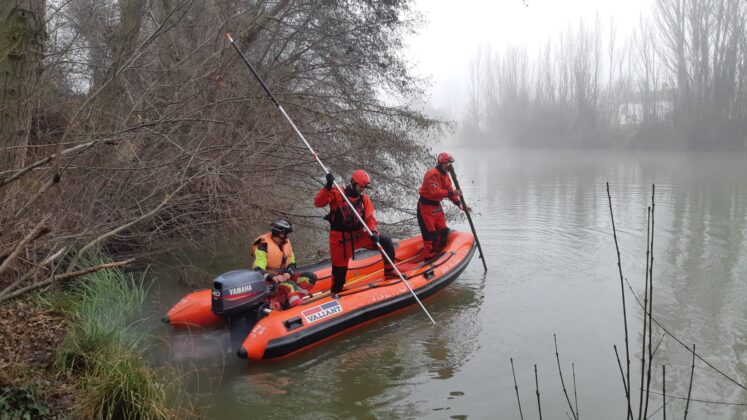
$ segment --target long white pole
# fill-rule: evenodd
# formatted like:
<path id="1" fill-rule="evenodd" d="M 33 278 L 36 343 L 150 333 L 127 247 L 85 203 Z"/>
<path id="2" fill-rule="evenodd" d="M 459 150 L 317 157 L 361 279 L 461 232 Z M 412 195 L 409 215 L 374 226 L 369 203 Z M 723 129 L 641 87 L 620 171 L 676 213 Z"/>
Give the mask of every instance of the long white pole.
<path id="1" fill-rule="evenodd" d="M 241 57 L 252 73 L 265 91 L 285 118 L 290 124 L 295 132 L 309 150 L 326 174 L 331 173 L 321 160 L 318 155 L 277 100 L 266 85 L 248 59 L 239 48 L 235 41 L 229 33 L 226 33 L 226 37 L 231 44 Z M 401 281 L 405 284 L 409 291 L 433 324 L 435 325 L 436 323 L 405 278 L 387 254 L 380 243 L 375 242 L 382 255 L 394 269 Z M 366 224 L 364 220 L 349 200 L 346 195 L 340 184 L 335 181 L 333 183 L 368 234 L 372 237 L 373 233 Z"/>

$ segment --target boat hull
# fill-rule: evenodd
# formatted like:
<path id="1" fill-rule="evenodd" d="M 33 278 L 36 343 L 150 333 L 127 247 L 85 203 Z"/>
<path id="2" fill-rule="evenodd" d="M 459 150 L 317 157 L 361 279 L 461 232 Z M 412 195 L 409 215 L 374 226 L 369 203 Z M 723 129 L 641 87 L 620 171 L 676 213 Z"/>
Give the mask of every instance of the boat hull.
<path id="1" fill-rule="evenodd" d="M 414 305 L 416 300 L 401 279 L 388 279 L 384 277 L 381 257 L 378 252 L 367 251 L 355 254 L 359 257 L 351 262 L 345 289 L 336 300 L 329 296 L 328 290 L 331 286 L 331 278 L 329 260 L 300 269 L 306 271 L 314 271 L 319 279 L 312 290 L 312 296 L 300 305 L 284 311 L 274 311 L 259 320 L 246 337 L 238 350 L 239 356 L 255 361 L 285 358 L 351 330 Z M 426 299 L 453 282 L 466 268 L 475 252 L 475 238 L 468 232 L 452 231 L 449 236 L 447 246 L 442 254 L 436 258 L 428 261 L 422 259 L 422 240 L 420 236 L 411 237 L 398 242 L 396 250 L 397 267 L 404 273 L 411 288 L 421 301 Z M 205 322 L 205 326 L 220 325 L 221 318 L 209 313 L 218 320 L 201 312 L 210 308 L 210 291 L 206 290 L 192 297 L 202 299 L 202 303 L 189 306 L 195 312 L 192 320 L 185 317 L 171 318 L 170 324 L 179 327 L 195 325 Z M 171 317 L 178 304 L 166 316 Z"/>

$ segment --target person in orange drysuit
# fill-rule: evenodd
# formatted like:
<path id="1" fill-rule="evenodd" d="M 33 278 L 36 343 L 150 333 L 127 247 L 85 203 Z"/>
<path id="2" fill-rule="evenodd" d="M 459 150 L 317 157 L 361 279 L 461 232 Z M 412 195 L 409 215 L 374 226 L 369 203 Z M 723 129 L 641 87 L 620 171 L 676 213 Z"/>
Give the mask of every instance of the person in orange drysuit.
<path id="1" fill-rule="evenodd" d="M 315 207 L 322 207 L 329 206 L 330 213 L 324 218 L 330 222 L 329 242 L 332 266 L 333 285 L 331 291 L 333 298 L 337 298 L 337 294 L 343 290 L 346 278 L 348 263 L 357 248 L 375 249 L 379 243 L 393 262 L 395 255 L 394 245 L 388 236 L 379 234 L 374 213 L 374 206 L 369 196 L 363 191 L 370 186 L 370 176 L 363 170 L 356 170 L 351 177 L 350 184 L 344 188 L 346 196 L 373 234 L 369 235 L 342 196 L 339 190 L 333 187 L 335 178 L 330 172 L 326 176 L 326 185 L 320 189 L 314 200 Z M 397 277 L 396 273 L 383 256 L 386 277 Z"/>
<path id="2" fill-rule="evenodd" d="M 469 207 L 465 207 L 461 201 L 462 191 L 454 188 L 448 172 L 454 159 L 449 153 L 443 152 L 438 155 L 436 167 L 430 169 L 425 173 L 422 185 L 419 190 L 419 198 L 417 208 L 417 217 L 423 240 L 423 253 L 426 260 L 439 254 L 446 245 L 449 232 L 441 202 L 446 197 L 463 211 L 470 211 Z"/>

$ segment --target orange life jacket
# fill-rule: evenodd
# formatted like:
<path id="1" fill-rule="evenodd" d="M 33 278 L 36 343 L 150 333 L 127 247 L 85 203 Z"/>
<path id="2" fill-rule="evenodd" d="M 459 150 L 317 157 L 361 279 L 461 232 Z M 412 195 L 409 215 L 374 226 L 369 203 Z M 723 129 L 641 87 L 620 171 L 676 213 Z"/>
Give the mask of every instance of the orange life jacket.
<path id="1" fill-rule="evenodd" d="M 256 250 L 261 243 L 267 244 L 267 264 L 266 271 L 274 276 L 282 273 L 287 268 L 288 262 L 293 252 L 290 240 L 286 240 L 282 247 L 278 246 L 272 238 L 271 232 L 267 232 L 256 239 L 253 244 L 252 252 L 252 256 L 256 256 Z"/>

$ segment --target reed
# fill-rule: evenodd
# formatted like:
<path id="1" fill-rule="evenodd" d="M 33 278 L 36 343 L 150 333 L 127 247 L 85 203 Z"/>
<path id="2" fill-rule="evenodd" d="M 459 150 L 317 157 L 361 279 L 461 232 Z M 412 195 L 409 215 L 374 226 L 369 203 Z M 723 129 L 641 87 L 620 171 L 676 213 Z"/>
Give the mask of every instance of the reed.
<path id="1" fill-rule="evenodd" d="M 538 380 L 537 366 L 535 363 L 534 367 L 535 377 L 536 390 L 536 394 L 538 406 L 539 415 L 539 419 L 542 420 L 542 414 L 540 398 L 540 393 L 539 389 Z"/>
<path id="2" fill-rule="evenodd" d="M 565 396 L 572 415 L 574 419 L 578 420 L 578 417 L 571 402 L 567 391 L 564 383 L 564 379 L 559 358 L 559 354 L 558 350 L 556 334 L 553 334 L 554 341 L 555 347 L 555 351 L 558 368 L 560 378 L 563 392 Z"/>
<path id="3" fill-rule="evenodd" d="M 650 255 L 650 259 L 647 259 L 648 273 L 648 294 L 649 298 L 648 309 L 644 315 L 644 319 L 648 317 L 648 364 L 644 411 L 643 412 L 643 418 L 647 419 L 650 391 L 650 387 L 652 372 L 653 357 L 652 344 L 653 296 L 653 270 L 654 256 L 653 252 L 654 240 L 655 214 L 655 185 L 652 184 L 651 196 L 650 219 L 651 223 L 650 246 L 651 251 Z M 647 246 L 648 248 L 648 239 Z"/>
<path id="4" fill-rule="evenodd" d="M 83 380 L 84 394 L 78 403 L 77 412 L 82 418 L 118 419 L 159 419 L 174 418 L 174 413 L 168 402 L 166 389 L 160 378 L 163 372 L 149 368 L 142 356 L 126 346 L 113 344 L 106 349 L 106 353 L 100 353 L 93 355 L 88 363 L 88 369 Z"/>
<path id="5" fill-rule="evenodd" d="M 520 416 L 520 419 L 523 420 L 523 414 L 522 410 L 521 405 L 518 388 L 515 371 L 514 367 L 513 358 L 510 358 L 511 365 L 512 369 L 513 379 L 514 379 L 515 389 Z"/>
<path id="6" fill-rule="evenodd" d="M 662 365 L 662 398 L 663 402 L 662 406 L 663 412 L 663 420 L 666 420 L 666 369 L 665 365 Z"/>
<path id="7" fill-rule="evenodd" d="M 687 419 L 690 401 L 712 404 L 739 406 L 747 406 L 747 404 L 693 399 L 691 395 L 694 373 L 694 363 L 696 357 L 709 367 L 742 389 L 747 389 L 745 385 L 728 375 L 695 352 L 695 345 L 690 348 L 653 317 L 653 263 L 654 235 L 655 185 L 652 185 L 651 205 L 648 209 L 646 248 L 646 258 L 644 302 L 641 302 L 634 289 L 622 273 L 619 244 L 617 237 L 609 187 L 607 182 L 607 193 L 617 256 L 617 262 L 622 290 L 622 300 L 626 350 L 626 361 L 627 369 L 623 368 L 622 361 L 617 346 L 613 345 L 628 405 L 627 418 L 633 419 L 631 396 L 629 341 L 624 287 L 626 283 L 636 302 L 644 311 L 641 356 L 641 372 L 638 417 L 646 420 L 663 409 L 663 418 L 666 420 L 667 397 L 687 401 L 684 415 Z M 662 405 L 649 415 L 648 408 L 651 393 L 660 394 L 650 389 L 654 356 L 657 352 L 663 340 L 668 335 L 692 354 L 691 374 L 687 398 L 674 396 L 666 394 L 666 367 L 662 365 Z M 568 417 L 579 418 L 579 413 L 576 389 L 575 368 L 573 364 L 574 397 L 575 407 L 571 402 L 565 386 L 560 361 L 556 335 L 554 335 L 556 358 L 562 387 L 568 404 L 571 409 L 572 416 L 566 413 Z M 542 418 L 537 368 L 534 364 L 537 401 L 540 418 Z M 654 323 L 663 333 L 656 345 L 653 344 L 653 327 Z M 518 401 L 518 387 L 515 386 Z M 513 372 L 513 359 L 511 362 Z M 514 380 L 516 385 L 515 373 Z"/>
<path id="8" fill-rule="evenodd" d="M 625 298 L 624 281 L 621 265 L 621 260 L 618 239 L 617 240 L 616 230 L 609 186 L 609 182 L 606 183 L 606 188 L 613 231 L 613 236 L 615 244 L 617 259 L 617 263 L 620 280 L 624 326 L 626 353 L 626 376 L 624 382 L 629 385 L 626 388 L 626 396 L 628 407 L 628 418 L 633 419 L 630 392 L 630 362 L 629 339 L 627 320 L 627 314 Z"/>
<path id="9" fill-rule="evenodd" d="M 575 365 L 573 362 L 572 365 L 573 384 L 574 390 L 574 399 L 576 410 L 576 414 L 577 418 L 580 418 L 580 412 L 578 408 L 578 402 L 577 391 L 576 382 Z"/>
<path id="10" fill-rule="evenodd" d="M 650 255 L 649 240 L 651 233 L 651 207 L 647 207 L 647 225 L 646 248 L 646 260 L 644 290 L 644 305 L 643 328 L 642 338 L 641 359 L 641 369 L 639 393 L 638 419 L 642 419 L 644 396 L 644 381 L 646 370 L 646 356 L 647 330 L 649 302 L 649 267 Z"/>
<path id="11" fill-rule="evenodd" d="M 51 302 L 62 311 L 68 321 L 68 333 L 56 355 L 55 366 L 60 373 L 70 372 L 81 376 L 81 395 L 76 405 L 76 415 L 82 418 L 122 419 L 160 419 L 174 417 L 178 410 L 169 404 L 168 392 L 181 386 L 169 368 L 151 369 L 143 356 L 146 349 L 146 334 L 136 328 L 147 292 L 142 276 L 136 278 L 117 269 L 100 271 L 87 275 L 71 286 L 70 290 L 58 294 Z M 97 264 L 93 260 L 87 264 Z"/>
<path id="12" fill-rule="evenodd" d="M 694 373 L 695 351 L 695 344 L 693 344 L 692 349 L 692 357 L 691 372 L 688 390 L 686 405 L 683 420 L 686 420 L 688 414 L 689 404 L 690 403 L 692 386 Z"/>
<path id="13" fill-rule="evenodd" d="M 626 395 L 628 395 L 629 391 L 625 376 L 620 359 L 619 353 L 616 345 L 613 345 L 613 349 L 614 349 L 618 364 L 620 371 L 623 384 Z M 632 414 L 629 409 L 628 412 L 628 416 L 629 418 Z"/>

